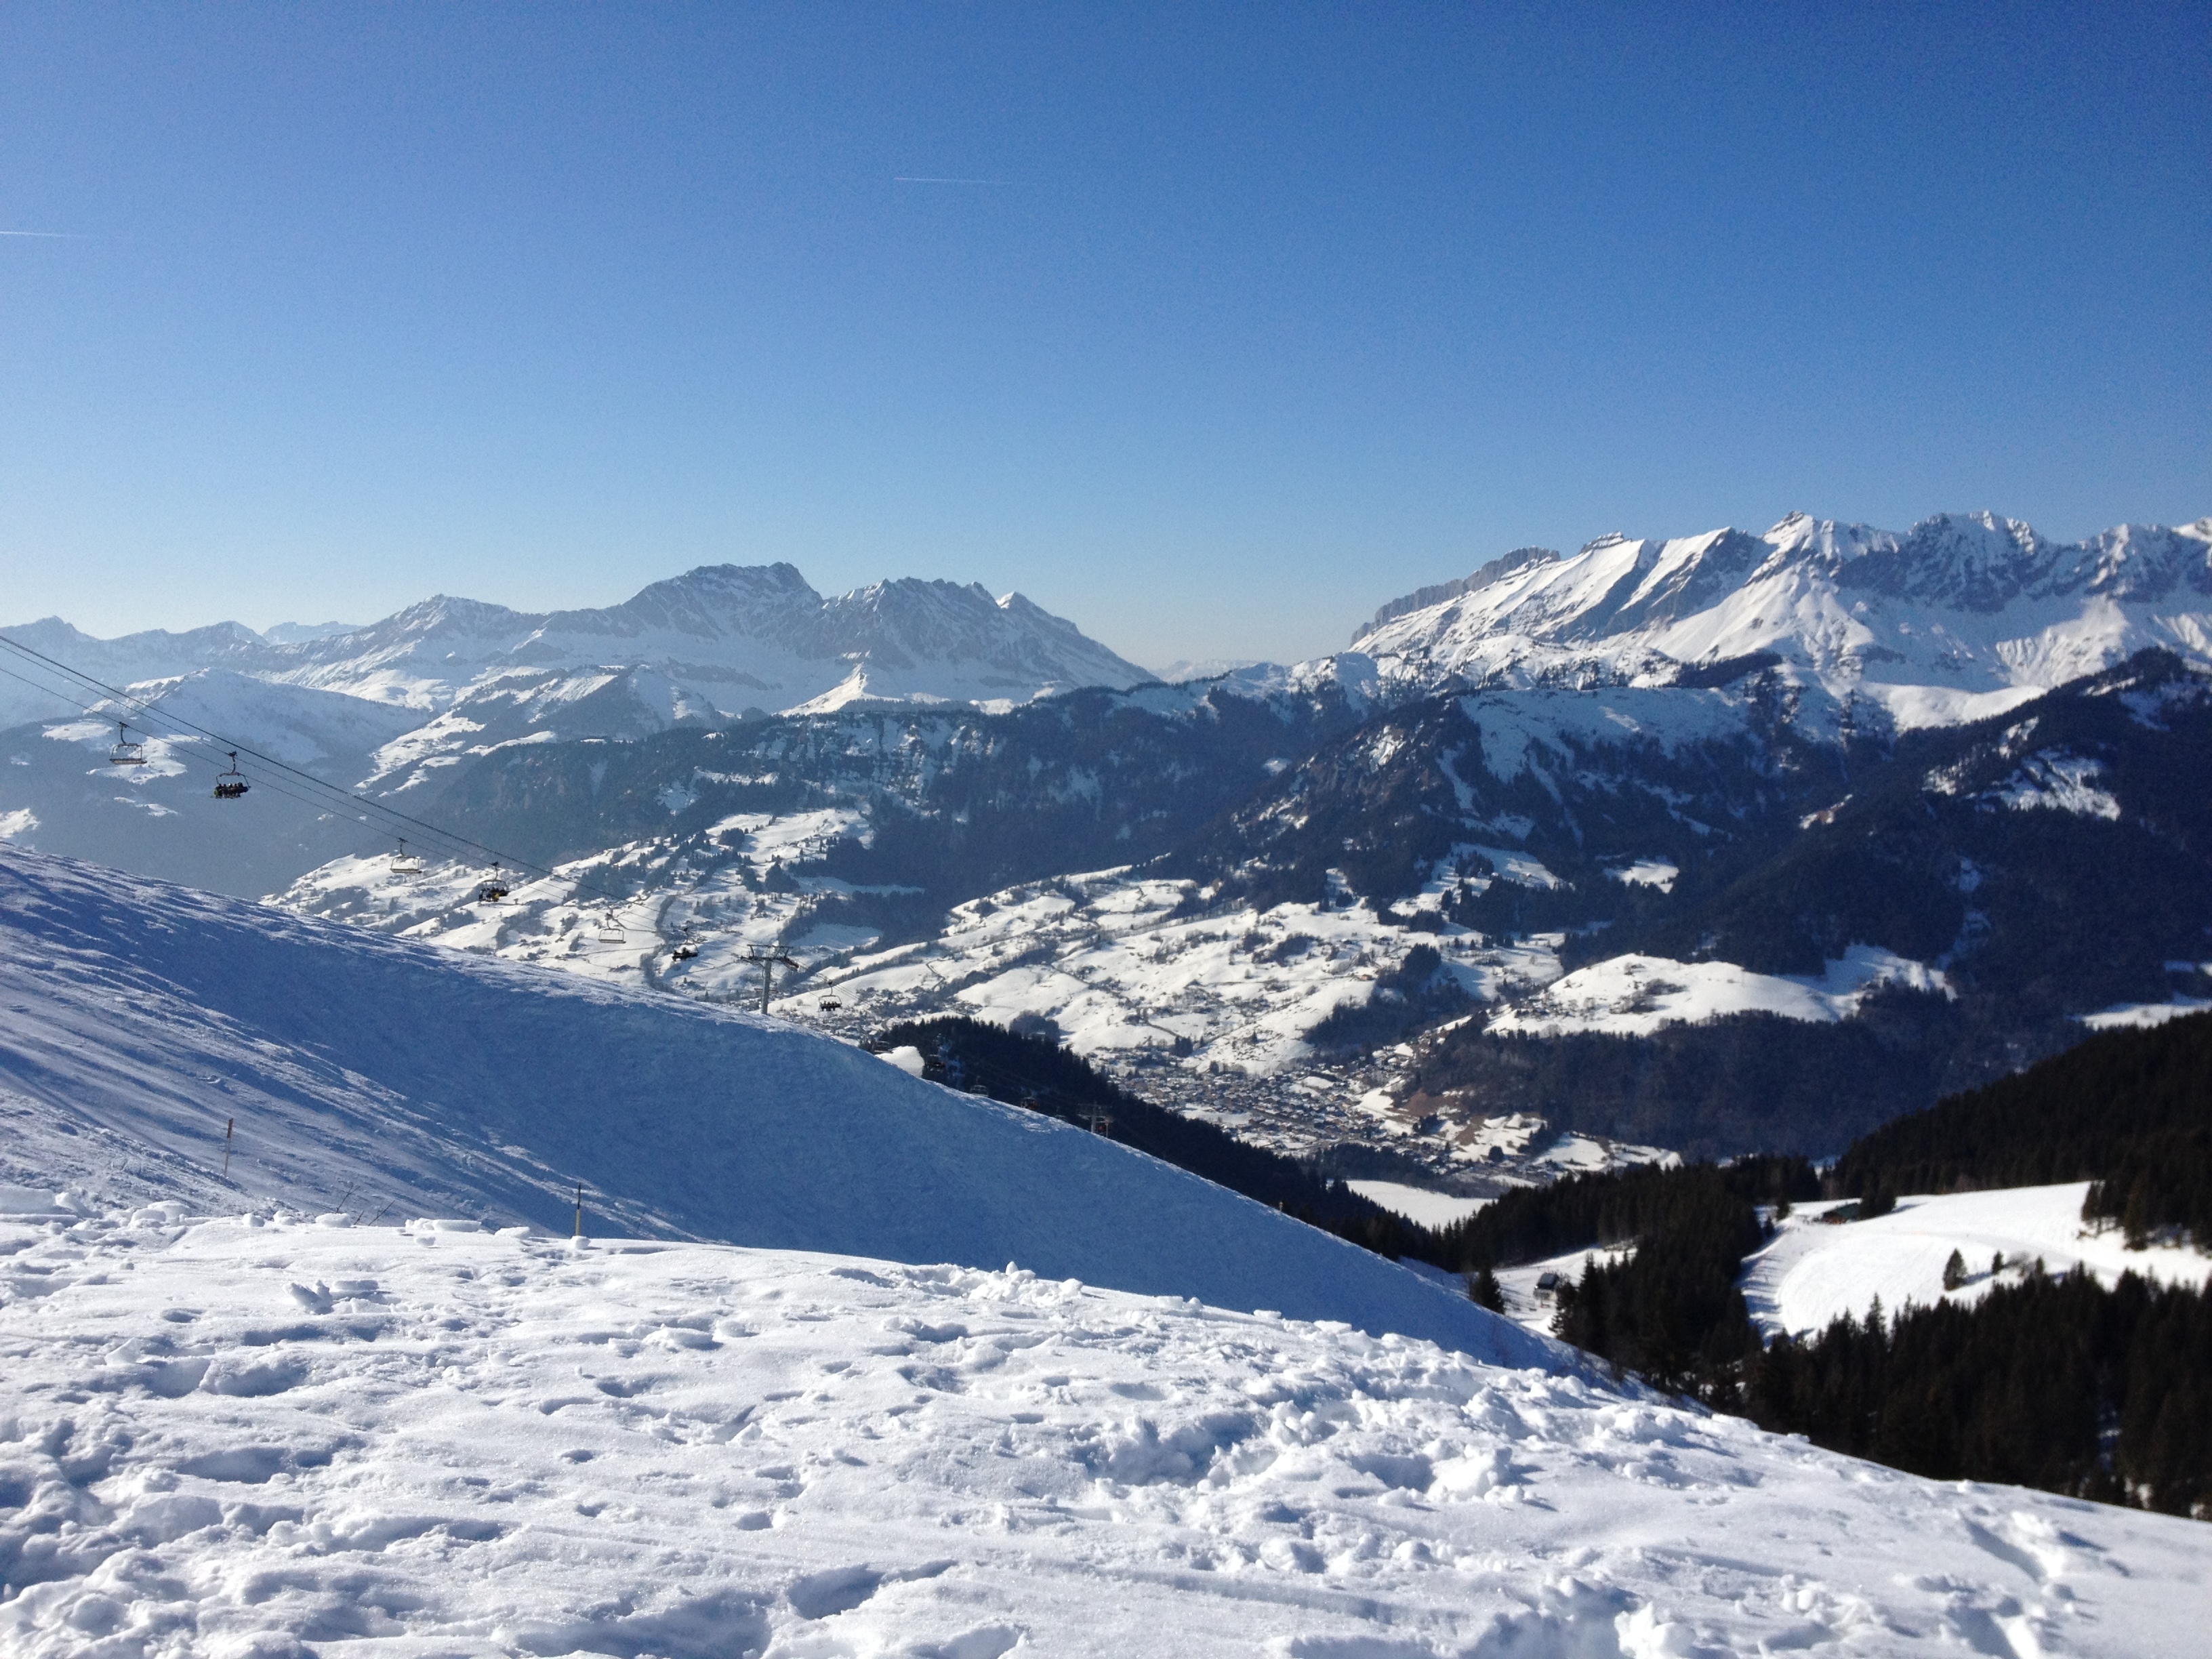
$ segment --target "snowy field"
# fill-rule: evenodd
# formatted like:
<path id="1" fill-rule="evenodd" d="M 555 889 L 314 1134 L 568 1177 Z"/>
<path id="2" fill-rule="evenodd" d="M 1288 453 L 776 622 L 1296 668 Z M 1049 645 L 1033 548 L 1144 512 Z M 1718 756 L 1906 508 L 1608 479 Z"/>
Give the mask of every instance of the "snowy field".
<path id="1" fill-rule="evenodd" d="M 1542 1371 L 1500 1370 L 1425 1344 L 1002 1272 L 688 1244 L 565 1239 L 250 1218 L 187 1224 L 174 1205 L 113 1215 L 0 1221 L 0 1651 L 33 1656 L 621 1656 L 991 1659 L 1007 1653 L 1357 1659 L 1839 1653 L 2183 1655 L 2212 1620 L 2212 1535 L 2201 1525 L 2003 1488 L 1929 1483 Z"/>
<path id="2" fill-rule="evenodd" d="M 1353 1180 L 1345 1183 L 1358 1193 L 1385 1208 L 1428 1228 L 1444 1229 L 1479 1210 L 1490 1200 L 1454 1194 L 1383 1180 Z"/>
<path id="3" fill-rule="evenodd" d="M 1751 1314 L 1764 1330 L 1796 1334 L 1820 1328 L 1843 1314 L 1863 1318 L 1875 1296 L 1892 1314 L 1909 1303 L 1927 1306 L 1946 1298 L 1976 1301 L 1996 1282 L 1990 1267 L 2000 1253 L 2008 1264 L 2000 1277 L 2012 1283 L 2038 1258 L 2053 1275 L 2084 1265 L 2108 1285 L 2127 1272 L 2169 1283 L 2202 1285 L 2212 1282 L 2212 1256 L 2180 1246 L 2128 1250 L 2119 1231 L 2085 1231 L 2081 1214 L 2087 1182 L 1935 1196 L 1900 1197 L 1893 1213 L 1869 1220 L 1832 1225 L 1820 1220 L 1836 1203 L 1801 1205 L 1781 1224 L 1776 1239 L 1748 1261 L 1742 1287 Z M 1943 1291 L 1943 1268 L 1954 1249 L 1961 1255 L 1971 1276 L 1955 1292 Z"/>

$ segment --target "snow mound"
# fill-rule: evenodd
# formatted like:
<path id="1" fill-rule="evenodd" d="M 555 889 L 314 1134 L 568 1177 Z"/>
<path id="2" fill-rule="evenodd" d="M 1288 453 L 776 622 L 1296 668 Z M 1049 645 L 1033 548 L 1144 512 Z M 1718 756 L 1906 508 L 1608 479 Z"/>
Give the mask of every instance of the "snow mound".
<path id="1" fill-rule="evenodd" d="M 1392 1263 L 1162 1163 L 1036 1113 L 951 1092 L 829 1036 L 738 1012 L 346 928 L 15 849 L 0 850 L 0 1182 L 244 1209 L 276 1203 L 372 1222 L 426 1212 L 569 1230 L 577 1182 L 590 1216 L 616 1231 L 1037 1272 L 1431 1338 L 1501 1362 L 1559 1365 L 1564 1356 Z"/>
<path id="2" fill-rule="evenodd" d="M 1763 1435 L 1742 1422 L 1625 1400 L 1573 1377 L 1499 1370 L 1428 1344 L 1002 1272 L 685 1244 L 607 1242 L 582 1250 L 544 1237 L 182 1219 L 159 1207 L 46 1228 L 1 1223 L 0 1649 L 26 1659 L 92 1654 L 808 1656 L 1293 1656 L 1316 1659 L 1836 1653 L 2181 1653 L 2211 1615 L 2201 1525 L 2007 1488 L 1930 1483 Z"/>

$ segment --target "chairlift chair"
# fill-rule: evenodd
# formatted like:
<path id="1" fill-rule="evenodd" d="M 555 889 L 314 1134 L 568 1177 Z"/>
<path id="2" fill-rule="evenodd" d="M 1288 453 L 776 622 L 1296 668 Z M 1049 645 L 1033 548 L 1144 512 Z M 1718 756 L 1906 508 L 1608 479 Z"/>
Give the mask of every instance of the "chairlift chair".
<path id="1" fill-rule="evenodd" d="M 627 932 L 617 914 L 611 909 L 604 916 L 599 928 L 598 937 L 600 943 L 620 944 L 626 942 Z"/>
<path id="2" fill-rule="evenodd" d="M 392 873 L 397 876 L 410 878 L 421 876 L 424 872 L 420 859 L 408 854 L 405 840 L 400 839 L 390 866 Z"/>
<path id="3" fill-rule="evenodd" d="M 499 863 L 495 860 L 490 878 L 479 883 L 476 890 L 476 902 L 482 903 L 498 903 L 507 899 L 510 891 L 510 886 L 501 875 Z"/>
<path id="4" fill-rule="evenodd" d="M 237 768 L 237 750 L 228 751 L 230 767 L 216 777 L 213 790 L 214 799 L 228 800 L 240 799 L 248 792 L 249 783 Z"/>
<path id="5" fill-rule="evenodd" d="M 697 945 L 687 940 L 678 945 L 672 952 L 672 959 L 677 961 L 684 961 L 691 959 L 698 954 Z"/>
<path id="6" fill-rule="evenodd" d="M 146 761 L 143 741 L 129 739 L 127 723 L 118 721 L 118 741 L 112 746 L 109 758 L 111 764 L 130 766 L 143 765 Z"/>
<path id="7" fill-rule="evenodd" d="M 825 996 L 820 1000 L 819 1006 L 821 1012 L 826 1015 L 838 1012 L 843 1006 L 840 1000 L 833 996 Z"/>

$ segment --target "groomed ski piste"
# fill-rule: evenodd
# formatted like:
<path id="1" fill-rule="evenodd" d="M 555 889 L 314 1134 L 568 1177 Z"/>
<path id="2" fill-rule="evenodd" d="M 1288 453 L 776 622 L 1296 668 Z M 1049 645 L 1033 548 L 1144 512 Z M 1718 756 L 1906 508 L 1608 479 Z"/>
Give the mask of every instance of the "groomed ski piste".
<path id="1" fill-rule="evenodd" d="M 1613 1386 L 1562 1351 L 1400 1269 L 1096 1137 L 925 1084 L 830 1038 L 731 1012 L 348 930 L 34 855 L 0 853 L 0 1652 L 72 1656 L 753 1656 L 1255 1655 L 1321 1659 L 1910 1652 L 2185 1654 L 2212 1617 L 2212 1536 L 2202 1525 L 1996 1486 L 1931 1484 Z M 577 1172 L 588 1173 L 586 1243 L 568 1238 Z M 223 1120 L 239 1123 L 228 1183 L 221 1174 Z"/>

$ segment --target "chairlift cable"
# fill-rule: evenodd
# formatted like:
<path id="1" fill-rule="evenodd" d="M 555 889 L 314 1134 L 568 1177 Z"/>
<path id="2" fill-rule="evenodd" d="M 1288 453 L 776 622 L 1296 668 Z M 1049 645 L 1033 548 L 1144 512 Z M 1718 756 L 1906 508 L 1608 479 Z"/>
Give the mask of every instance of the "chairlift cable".
<path id="1" fill-rule="evenodd" d="M 572 902 L 581 899 L 590 878 L 584 876 L 562 877 L 559 872 L 516 857 L 348 789 L 344 789 L 240 743 L 234 750 L 279 771 L 327 798 L 320 800 L 306 799 L 264 778 L 264 787 L 315 811 L 326 811 L 333 802 L 368 811 L 418 830 L 434 841 L 490 855 L 495 862 L 549 879 L 569 881 Z M 155 720 L 232 748 L 230 738 L 161 708 L 156 700 L 140 698 L 3 635 L 0 645 L 137 712 L 150 732 Z M 67 702 L 74 702 L 55 688 L 0 667 L 0 672 Z M 628 894 L 608 893 L 609 898 L 628 898 Z M 194 757 L 215 764 L 215 757 Z M 76 703 L 81 713 L 91 712 Z"/>
<path id="2" fill-rule="evenodd" d="M 329 782 L 240 743 L 237 751 L 276 769 L 335 800 L 413 825 L 439 841 L 478 851 L 549 876 L 556 872 L 501 854 L 495 848 L 386 805 L 369 797 Z M 139 698 L 1 635 L 0 644 L 34 659 L 137 712 L 150 729 L 156 720 L 230 747 L 232 739 L 161 708 L 157 700 Z"/>

